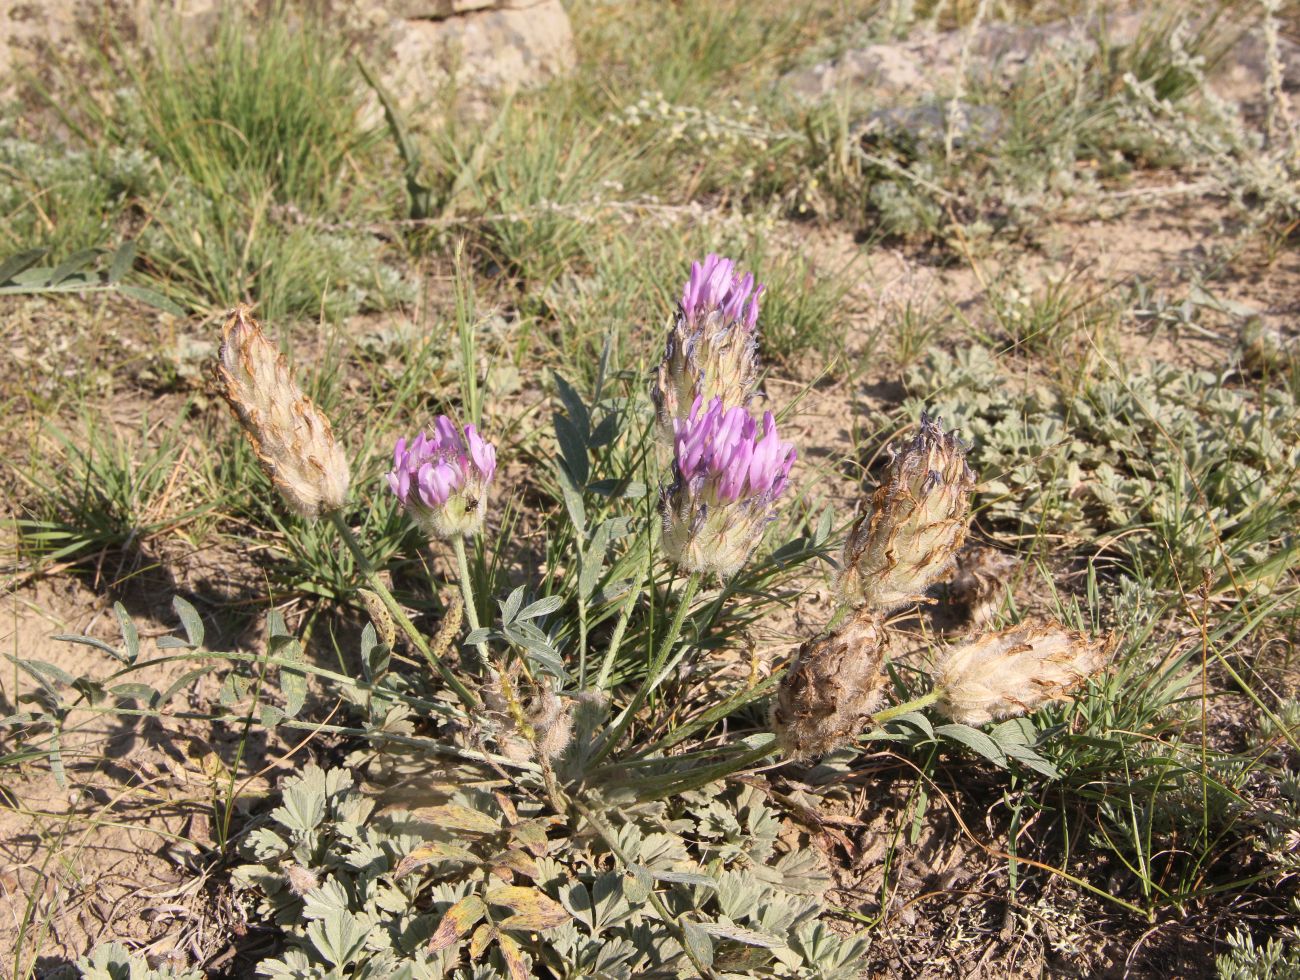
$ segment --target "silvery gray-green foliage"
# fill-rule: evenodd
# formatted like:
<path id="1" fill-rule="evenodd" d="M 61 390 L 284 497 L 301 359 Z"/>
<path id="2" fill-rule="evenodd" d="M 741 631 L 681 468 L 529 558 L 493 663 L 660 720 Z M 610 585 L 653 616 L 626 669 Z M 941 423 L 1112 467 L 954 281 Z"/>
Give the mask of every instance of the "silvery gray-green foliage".
<path id="1" fill-rule="evenodd" d="M 1292 936 L 1289 943 L 1278 937 L 1271 937 L 1262 945 L 1256 945 L 1249 933 L 1239 929 L 1228 936 L 1229 952 L 1216 958 L 1218 976 L 1223 980 L 1300 980 L 1300 937 Z"/>
<path id="2" fill-rule="evenodd" d="M 125 946 L 115 942 L 98 946 L 88 955 L 78 960 L 76 968 L 82 980 L 203 980 L 205 974 L 199 970 L 181 970 L 168 966 L 150 967 L 144 957 L 130 952 Z"/>
<path id="3" fill-rule="evenodd" d="M 925 404 L 944 417 L 961 420 L 963 438 L 973 443 L 972 459 L 985 478 L 981 499 L 991 517 L 1028 522 L 1089 538 L 1109 529 L 1140 528 L 1138 535 L 1125 538 L 1132 547 L 1169 546 L 1183 568 L 1198 568 L 1221 561 L 1216 535 L 1235 563 L 1257 568 L 1264 578 L 1278 541 L 1292 533 L 1300 507 L 1293 481 L 1300 464 L 1300 419 L 1294 394 L 1284 389 L 1253 390 L 1229 386 L 1228 377 L 1161 364 L 1140 367 L 1125 376 L 1090 381 L 1073 393 L 1045 386 L 1017 389 L 986 348 L 973 346 L 950 354 L 935 350 L 906 373 L 907 386 L 915 393 L 907 408 Z"/>
<path id="4" fill-rule="evenodd" d="M 309 768 L 285 784 L 283 802 L 243 843 L 248 863 L 237 868 L 233 879 L 246 895 L 251 915 L 282 927 L 288 944 L 279 956 L 260 963 L 259 974 L 283 980 L 338 975 L 469 980 L 514 976 L 632 978 L 680 975 L 692 969 L 675 934 L 681 934 L 722 977 L 846 977 L 868 949 L 866 940 L 839 937 L 817 921 L 828 880 L 815 851 L 778 845 L 782 823 L 757 789 L 710 787 L 673 801 L 627 808 L 613 834 L 628 864 L 615 863 L 603 837 L 584 824 L 576 830 L 532 804 L 515 805 L 482 787 L 464 787 L 439 806 L 415 813 L 375 813 L 374 804 L 354 788 L 348 771 Z M 647 900 L 653 888 L 682 931 L 675 933 Z"/>

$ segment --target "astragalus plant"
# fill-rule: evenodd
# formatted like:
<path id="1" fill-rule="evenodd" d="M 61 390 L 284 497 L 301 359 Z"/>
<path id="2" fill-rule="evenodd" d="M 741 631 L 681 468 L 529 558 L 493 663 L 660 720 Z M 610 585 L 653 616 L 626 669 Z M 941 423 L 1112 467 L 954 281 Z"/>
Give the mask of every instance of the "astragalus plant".
<path id="1" fill-rule="evenodd" d="M 761 284 L 713 254 L 690 271 L 648 399 L 635 382 L 619 390 L 604 377 L 588 402 L 557 377 L 556 454 L 514 461 L 491 424 L 439 416 L 413 438 L 399 437 L 385 486 L 434 551 L 449 550 L 455 577 L 440 625 L 423 630 L 396 599 L 348 520 L 349 468 L 345 451 L 244 307 L 231 313 L 216 378 L 287 505 L 307 521 L 329 521 L 356 558 L 371 609 L 355 678 L 331 679 L 359 716 L 364 737 L 343 770 L 310 769 L 286 785 L 283 805 L 246 838 L 242 881 L 252 915 L 273 919 L 290 937 L 284 953 L 261 968 L 274 977 L 346 975 L 432 977 L 851 976 L 867 941 L 841 939 L 819 920 L 827 880 L 811 850 L 776 841 L 781 819 L 761 791 L 727 778 L 781 754 L 802 760 L 879 736 L 894 722 L 1050 773 L 1023 731 L 986 737 L 968 726 L 1018 716 L 1073 693 L 1105 664 L 1107 646 L 1050 622 L 1024 624 L 938 651 L 930 689 L 903 698 L 887 672 L 897 615 L 927 601 L 926 589 L 951 568 L 966 534 L 975 482 L 960 441 L 926 416 L 847 538 L 838 577 L 841 612 L 785 666 L 767 672 L 738 654 L 743 626 L 766 612 L 808 559 L 826 555 L 832 521 L 769 552 L 764 545 L 798 488 L 797 448 L 778 431 L 780 406 L 756 415 Z M 488 551 L 508 485 L 532 468 L 531 485 L 556 501 L 543 562 Z M 414 809 L 380 813 L 361 780 L 420 786 Z M 399 638 L 433 670 L 422 679 L 392 669 Z M 517 564 L 538 571 L 512 590 L 489 570 Z M 770 732 L 751 708 L 773 693 Z M 921 713 L 929 705 L 949 718 L 936 728 Z"/>

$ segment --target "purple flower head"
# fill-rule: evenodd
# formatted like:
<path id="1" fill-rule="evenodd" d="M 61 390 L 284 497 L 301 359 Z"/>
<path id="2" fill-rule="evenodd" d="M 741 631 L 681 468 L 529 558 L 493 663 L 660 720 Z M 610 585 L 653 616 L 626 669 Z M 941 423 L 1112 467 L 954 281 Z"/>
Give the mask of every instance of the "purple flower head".
<path id="1" fill-rule="evenodd" d="M 676 424 L 674 446 L 677 471 L 684 480 L 692 482 L 702 480 L 711 483 L 716 500 L 729 502 L 758 497 L 774 500 L 782 491 L 797 455 L 793 445 L 780 441 L 772 412 L 764 413 L 763 435 L 759 438 L 757 424 L 743 407 L 724 408 L 720 398 L 714 398 L 704 410 L 702 398 L 697 398 L 687 419 Z"/>
<path id="2" fill-rule="evenodd" d="M 496 470 L 496 449 L 480 437 L 473 425 L 466 425 L 462 431 L 448 416 L 440 416 L 435 420 L 432 438 L 423 431 L 408 445 L 404 437 L 397 440 L 394 453 L 394 468 L 386 476 L 389 486 L 410 515 L 430 533 L 446 538 L 476 533 L 481 525 L 486 506 L 486 494 Z"/>
<path id="3" fill-rule="evenodd" d="M 688 416 L 674 424 L 674 483 L 660 494 L 665 525 L 663 542 L 670 557 L 687 571 L 707 572 L 726 577 L 738 570 L 758 543 L 771 516 L 773 505 L 784 489 L 797 454 L 793 446 L 780 440 L 772 413 L 765 413 L 761 429 L 743 407 L 724 408 L 721 398 L 714 398 L 705 409 L 702 398 L 697 397 Z"/>
<path id="4" fill-rule="evenodd" d="M 703 261 L 693 263 L 688 281 L 684 289 L 681 304 L 682 314 L 691 322 L 703 320 L 716 310 L 725 323 L 742 323 L 750 332 L 756 327 L 759 311 L 759 299 L 765 287 L 756 283 L 752 272 L 742 276 L 735 274 L 735 262 L 710 252 Z"/>
<path id="5" fill-rule="evenodd" d="M 752 273 L 738 274 L 734 261 L 709 253 L 702 262 L 693 262 L 651 391 L 660 423 L 660 433 L 666 444 L 672 442 L 675 424 L 684 420 L 699 397 L 706 403 L 719 396 L 725 404 L 742 407 L 748 404 L 758 376 L 757 327 L 760 297 L 765 287 L 756 283 Z"/>

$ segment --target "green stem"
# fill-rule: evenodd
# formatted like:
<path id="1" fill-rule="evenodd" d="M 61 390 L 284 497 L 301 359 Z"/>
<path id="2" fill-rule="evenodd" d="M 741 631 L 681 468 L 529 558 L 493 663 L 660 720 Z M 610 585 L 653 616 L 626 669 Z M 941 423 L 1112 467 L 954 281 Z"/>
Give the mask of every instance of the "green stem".
<path id="1" fill-rule="evenodd" d="M 641 758 L 656 752 L 662 752 L 682 742 L 693 734 L 763 696 L 779 683 L 785 672 L 782 668 L 753 686 L 742 689 L 695 718 L 674 729 L 662 738 L 637 751 L 631 758 Z"/>
<path id="2" fill-rule="evenodd" d="M 691 791 L 731 775 L 779 752 L 779 745 L 773 740 L 722 762 L 677 774 L 667 780 L 659 781 L 653 777 L 638 779 L 635 784 L 638 791 L 638 799 L 647 802 Z"/>
<path id="3" fill-rule="evenodd" d="M 471 633 L 480 629 L 472 582 L 470 575 L 464 539 L 460 534 L 451 538 L 458 565 L 459 583 L 465 609 L 466 617 Z M 483 667 L 487 668 L 489 664 L 486 642 L 477 642 L 476 647 Z"/>
<path id="4" fill-rule="evenodd" d="M 610 674 L 629 622 L 631 613 L 640 594 L 640 590 L 634 586 L 629 586 L 628 594 L 625 598 L 619 613 L 619 617 L 604 658 L 600 672 L 595 685 L 596 690 L 604 691 L 608 685 Z"/>
<path id="5" fill-rule="evenodd" d="M 473 712 L 478 708 L 478 701 L 446 664 L 433 653 L 424 637 L 415 627 L 382 581 L 354 533 L 337 510 L 329 514 L 329 518 L 352 554 L 369 588 L 376 593 L 397 624 L 416 648 L 454 691 L 468 711 Z M 468 615 L 473 617 L 472 606 L 466 610 Z"/>
<path id="6" fill-rule="evenodd" d="M 636 713 L 661 680 L 660 673 L 678 639 L 692 601 L 703 578 L 699 572 L 692 572 L 677 600 L 677 607 L 667 635 L 653 659 L 644 680 L 631 701 L 621 713 L 603 744 L 591 761 L 589 765 L 599 764 L 617 744 L 631 723 Z"/>
<path id="7" fill-rule="evenodd" d="M 872 716 L 873 726 L 879 727 L 901 716 L 926 707 L 940 700 L 944 693 L 943 689 L 937 688 L 913 700 L 896 705 L 878 712 Z"/>

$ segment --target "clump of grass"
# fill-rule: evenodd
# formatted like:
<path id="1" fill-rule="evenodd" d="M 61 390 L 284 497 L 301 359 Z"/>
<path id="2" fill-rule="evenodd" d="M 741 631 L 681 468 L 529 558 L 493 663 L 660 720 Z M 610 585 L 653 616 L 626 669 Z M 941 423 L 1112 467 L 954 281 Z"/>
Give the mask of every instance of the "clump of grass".
<path id="1" fill-rule="evenodd" d="M 138 555 L 151 538 L 181 526 L 212 505 L 200 505 L 192 498 L 192 489 L 181 468 L 185 442 L 178 427 L 166 428 L 142 422 L 139 430 L 130 437 L 88 421 L 77 435 L 52 428 L 48 435 L 63 453 L 40 451 L 29 466 L 16 472 L 26 489 L 17 525 L 20 555 L 40 567 L 54 562 L 72 566 L 101 561 L 107 554 Z"/>
<path id="2" fill-rule="evenodd" d="M 347 176 L 359 166 L 356 157 L 374 142 L 377 134 L 361 122 L 366 98 L 348 51 L 326 25 L 309 20 L 297 22 L 280 8 L 252 23 L 227 9 L 201 58 L 175 24 L 162 23 L 147 55 L 121 50 L 124 88 L 112 112 L 98 114 L 99 128 L 118 143 L 138 142 L 159 159 L 211 195 L 228 193 L 231 174 L 254 174 L 265 181 L 275 203 L 294 205 L 314 213 L 337 210 L 343 201 Z"/>

